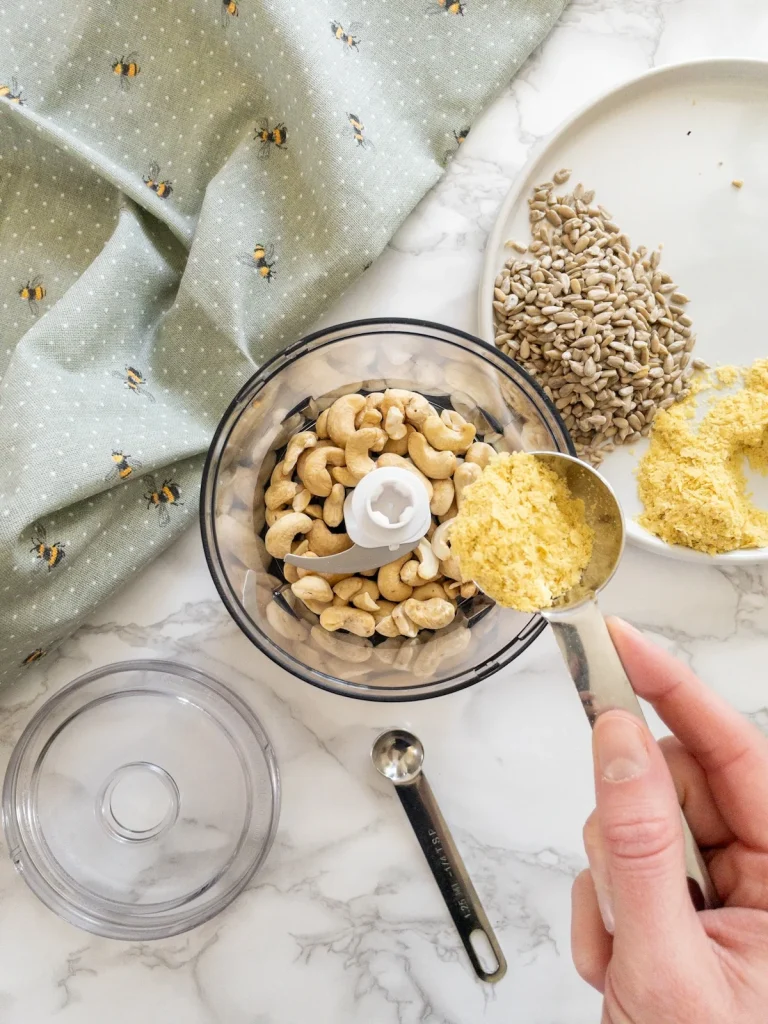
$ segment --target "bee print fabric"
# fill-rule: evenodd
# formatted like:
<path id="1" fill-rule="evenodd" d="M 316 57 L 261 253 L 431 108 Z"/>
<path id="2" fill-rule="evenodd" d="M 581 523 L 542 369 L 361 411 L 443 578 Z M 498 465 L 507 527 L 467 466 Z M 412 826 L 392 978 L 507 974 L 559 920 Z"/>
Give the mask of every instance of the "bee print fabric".
<path id="1" fill-rule="evenodd" d="M 321 312 L 374 260 L 404 217 L 438 178 L 484 103 L 508 82 L 558 17 L 564 0 L 328 0 L 303 6 L 271 0 L 172 0 L 154 5 L 114 0 L 106 7 L 74 0 L 6 5 L 0 39 L 0 682 L 46 657 L 94 608 L 195 521 L 201 463 L 218 417 L 261 361 L 308 332 Z"/>

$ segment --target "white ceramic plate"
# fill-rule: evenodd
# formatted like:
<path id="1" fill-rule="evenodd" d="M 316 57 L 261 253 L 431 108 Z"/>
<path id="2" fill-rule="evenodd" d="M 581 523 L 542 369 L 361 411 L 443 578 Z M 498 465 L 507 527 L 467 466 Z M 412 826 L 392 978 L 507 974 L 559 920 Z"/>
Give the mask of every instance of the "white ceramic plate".
<path id="1" fill-rule="evenodd" d="M 768 354 L 768 321 L 761 304 L 768 288 L 768 62 L 722 58 L 657 69 L 612 91 L 572 118 L 538 148 L 507 197 L 488 241 L 479 296 L 479 332 L 486 341 L 494 342 L 492 298 L 494 278 L 513 251 L 504 247 L 506 239 L 529 240 L 527 200 L 534 184 L 547 179 L 561 166 L 574 169 L 569 185 L 582 180 L 636 245 L 664 246 L 661 266 L 692 299 L 688 308 L 697 337 L 694 355 L 712 364 L 748 364 Z M 607 456 L 600 470 L 615 489 L 625 512 L 628 538 L 652 551 L 685 560 L 727 564 L 768 561 L 768 547 L 710 556 L 662 542 L 634 522 L 641 509 L 633 471 L 648 442 L 644 440 Z M 759 476 L 750 479 L 757 504 L 768 508 L 768 480 Z M 745 181 L 740 191 L 731 185 L 733 178 Z"/>

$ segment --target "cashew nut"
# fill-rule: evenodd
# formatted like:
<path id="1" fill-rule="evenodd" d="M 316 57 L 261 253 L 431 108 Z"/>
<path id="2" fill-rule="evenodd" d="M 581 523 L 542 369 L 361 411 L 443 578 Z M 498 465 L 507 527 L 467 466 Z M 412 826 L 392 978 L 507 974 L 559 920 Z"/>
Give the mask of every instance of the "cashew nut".
<path id="1" fill-rule="evenodd" d="M 345 495 L 345 487 L 340 483 L 334 483 L 330 494 L 326 499 L 323 506 L 322 517 L 325 523 L 330 527 L 336 527 L 340 525 L 343 519 Z"/>
<path id="2" fill-rule="evenodd" d="M 437 517 L 440 523 L 454 519 L 458 513 L 458 506 L 454 495 L 454 499 L 446 513 Z"/>
<path id="3" fill-rule="evenodd" d="M 400 578 L 402 582 L 412 587 L 420 585 L 422 581 L 418 574 L 420 564 L 417 559 L 411 559 L 404 564 L 400 571 Z"/>
<path id="4" fill-rule="evenodd" d="M 413 393 L 405 408 L 406 419 L 420 430 L 423 430 L 423 426 L 429 417 L 436 414 L 434 409 L 426 399 L 421 394 Z"/>
<path id="5" fill-rule="evenodd" d="M 327 422 L 327 429 L 332 440 L 341 448 L 345 447 L 355 430 L 355 416 L 365 407 L 365 397 L 357 392 L 339 397 L 330 407 Z"/>
<path id="6" fill-rule="evenodd" d="M 357 579 L 361 584 L 361 588 L 356 592 L 352 598 L 352 604 L 356 607 L 374 614 L 380 610 L 379 595 L 379 591 L 375 582 L 370 579 Z"/>
<path id="7" fill-rule="evenodd" d="M 441 571 L 444 576 L 457 581 L 464 582 L 464 577 L 461 571 L 459 560 L 457 556 L 451 555 L 449 558 L 441 560 L 440 565 Z"/>
<path id="8" fill-rule="evenodd" d="M 331 475 L 334 482 L 339 483 L 346 488 L 354 488 L 360 479 L 345 466 L 331 469 Z"/>
<path id="9" fill-rule="evenodd" d="M 329 583 L 317 576 L 307 576 L 299 580 L 291 585 L 291 589 L 295 596 L 305 603 L 309 600 L 326 605 L 332 601 L 333 597 L 333 591 Z"/>
<path id="10" fill-rule="evenodd" d="M 323 506 L 313 503 L 307 506 L 304 510 L 305 514 L 309 515 L 312 519 L 321 519 L 323 516 Z"/>
<path id="11" fill-rule="evenodd" d="M 440 568 L 438 560 L 432 548 L 430 541 L 425 537 L 420 540 L 415 552 L 420 564 L 418 571 L 419 577 L 425 581 L 431 581 L 437 578 L 440 574 Z"/>
<path id="12" fill-rule="evenodd" d="M 287 639 L 299 642 L 305 640 L 308 632 L 307 625 L 299 619 L 295 618 L 287 609 L 273 599 L 267 604 L 265 613 L 268 622 L 281 636 Z"/>
<path id="13" fill-rule="evenodd" d="M 264 543 L 252 528 L 229 515 L 216 518 L 216 530 L 217 538 L 223 547 L 248 568 L 259 571 L 265 568 L 269 560 L 264 549 Z"/>
<path id="14" fill-rule="evenodd" d="M 316 446 L 309 453 L 302 466 L 300 458 L 298 472 L 303 484 L 314 496 L 327 497 L 331 493 L 333 482 L 327 468 L 329 462 L 334 466 L 343 466 L 345 459 L 343 448 L 333 447 L 322 447 Z"/>
<path id="15" fill-rule="evenodd" d="M 342 637 L 334 636 L 319 625 L 314 625 L 311 630 L 311 636 L 316 645 L 326 652 L 348 662 L 361 663 L 367 661 L 371 656 L 373 648 L 363 640 L 353 635 Z"/>
<path id="16" fill-rule="evenodd" d="M 317 441 L 316 445 L 309 449 L 304 450 L 299 457 L 296 466 L 296 471 L 300 479 L 303 478 L 304 468 L 307 460 L 312 453 L 317 450 L 336 447 L 332 441 L 328 439 L 322 439 Z M 277 482 L 279 478 L 278 474 L 282 474 L 282 463 L 280 463 L 273 474 L 271 483 Z"/>
<path id="17" fill-rule="evenodd" d="M 469 463 L 474 463 L 478 465 L 482 468 L 486 467 L 491 457 L 497 453 L 491 445 L 484 442 L 473 442 L 466 451 L 465 457 L 465 461 Z"/>
<path id="18" fill-rule="evenodd" d="M 383 453 L 388 454 L 395 454 L 401 456 L 406 456 L 408 448 L 408 436 L 416 429 L 410 424 L 405 424 L 405 432 L 402 437 L 398 439 L 390 438 L 384 447 Z"/>
<path id="19" fill-rule="evenodd" d="M 309 535 L 309 549 L 320 557 L 339 553 L 351 547 L 353 542 L 346 533 L 332 533 L 322 520 L 310 520 Z"/>
<path id="20" fill-rule="evenodd" d="M 375 632 L 386 637 L 394 638 L 400 635 L 399 629 L 393 618 L 392 611 L 384 616 L 375 621 Z M 393 604 L 392 610 L 393 612 L 395 607 Z"/>
<path id="21" fill-rule="evenodd" d="M 456 494 L 456 501 L 459 508 L 461 507 L 463 491 L 468 486 L 478 480 L 482 473 L 482 468 L 476 463 L 468 463 L 466 462 L 457 468 L 454 478 L 454 483 Z"/>
<path id="22" fill-rule="evenodd" d="M 430 503 L 430 510 L 432 514 L 438 516 L 444 514 L 450 507 L 454 499 L 455 489 L 452 479 L 433 480 L 433 497 Z"/>
<path id="23" fill-rule="evenodd" d="M 431 547 L 436 557 L 441 560 L 447 559 L 451 557 L 450 547 L 448 542 L 450 530 L 454 521 L 453 519 L 443 522 L 438 526 L 431 539 Z"/>
<path id="24" fill-rule="evenodd" d="M 478 592 L 478 587 L 473 581 L 467 581 L 469 582 L 462 583 L 460 589 L 461 599 L 467 599 L 476 596 Z"/>
<path id="25" fill-rule="evenodd" d="M 295 512 L 305 512 L 312 500 L 312 493 L 306 488 L 299 490 L 292 502 L 292 507 Z"/>
<path id="26" fill-rule="evenodd" d="M 404 612 L 415 626 L 430 629 L 440 629 L 452 622 L 455 615 L 455 607 L 449 600 L 438 598 L 432 598 L 426 601 L 420 601 L 410 598 L 405 603 Z"/>
<path id="27" fill-rule="evenodd" d="M 445 600 L 447 597 L 447 591 L 441 583 L 433 581 L 428 583 L 423 584 L 415 588 L 412 595 L 412 599 L 423 602 L 435 598 L 439 598 Z"/>
<path id="28" fill-rule="evenodd" d="M 385 423 L 392 408 L 397 408 L 404 413 L 406 405 L 417 393 L 399 388 L 387 388 L 380 404 L 380 410 Z"/>
<path id="29" fill-rule="evenodd" d="M 288 508 L 272 510 L 267 509 L 265 513 L 265 522 L 268 527 L 272 526 L 280 519 L 292 513 L 292 510 Z M 238 511 L 233 509 L 232 511 Z"/>
<path id="30" fill-rule="evenodd" d="M 324 409 L 319 415 L 316 421 L 315 428 L 318 438 L 323 439 L 327 439 L 329 435 L 327 429 L 327 422 L 330 409 Z"/>
<path id="31" fill-rule="evenodd" d="M 299 571 L 297 567 L 289 563 L 284 563 L 282 567 L 284 578 L 290 585 L 296 582 L 300 579 L 299 575 Z"/>
<path id="32" fill-rule="evenodd" d="M 373 611 L 374 618 L 377 623 L 382 619 L 391 614 L 392 610 L 396 607 L 395 603 L 379 597 L 376 599 L 377 609 L 374 613 Z"/>
<path id="33" fill-rule="evenodd" d="M 406 437 L 408 431 L 405 422 L 405 418 L 403 410 L 400 406 L 392 405 L 388 411 L 383 426 L 389 438 L 393 440 L 399 440 Z"/>
<path id="34" fill-rule="evenodd" d="M 292 512 L 280 519 L 268 529 L 265 538 L 266 551 L 274 557 L 283 559 L 291 550 L 292 543 L 297 534 L 307 534 L 313 525 L 313 520 L 303 513 L 296 513 Z"/>
<path id="35" fill-rule="evenodd" d="M 459 419 L 462 425 L 451 425 L 439 416 L 435 414 L 427 417 L 421 426 L 421 430 L 432 447 L 440 451 L 449 450 L 455 453 L 463 453 L 473 441 L 475 434 L 475 427 L 463 420 L 458 413 L 443 410 L 449 417 L 453 416 L 459 418 L 451 422 L 458 423 Z"/>
<path id="36" fill-rule="evenodd" d="M 430 502 L 433 495 L 433 487 L 431 481 L 408 459 L 402 457 L 395 454 L 388 453 L 381 455 L 377 461 L 377 466 L 394 466 L 408 470 L 416 475 L 421 480 L 427 491 Z"/>
<path id="37" fill-rule="evenodd" d="M 365 404 L 363 408 L 357 415 L 355 419 L 355 426 L 357 430 L 361 429 L 368 426 L 378 426 L 382 420 L 382 414 L 380 410 L 380 406 L 385 394 L 380 392 L 372 392 L 365 397 Z"/>
<path id="38" fill-rule="evenodd" d="M 303 431 L 294 435 L 288 443 L 282 465 L 282 473 L 287 477 L 291 476 L 296 466 L 299 457 L 303 451 L 316 446 L 318 439 L 318 435 L 312 431 Z"/>
<path id="39" fill-rule="evenodd" d="M 300 485 L 284 478 L 283 480 L 270 486 L 265 493 L 264 501 L 267 509 L 276 510 L 291 503 L 301 489 Z"/>
<path id="40" fill-rule="evenodd" d="M 355 594 L 362 589 L 363 581 L 353 576 L 338 583 L 333 589 L 333 593 L 345 603 L 349 602 Z"/>
<path id="41" fill-rule="evenodd" d="M 375 622 L 373 615 L 360 609 L 343 606 L 326 608 L 320 615 L 320 623 L 323 628 L 331 632 L 342 629 L 361 637 L 369 637 L 373 635 L 375 628 Z"/>
<path id="42" fill-rule="evenodd" d="M 377 585 L 382 596 L 397 603 L 407 599 L 412 594 L 412 587 L 402 582 L 400 578 L 400 571 L 402 567 L 411 557 L 410 553 L 381 567 L 378 572 L 377 579 Z"/>
<path id="43" fill-rule="evenodd" d="M 415 431 L 408 436 L 408 453 L 415 464 L 430 480 L 447 479 L 453 475 L 456 469 L 456 456 L 452 451 L 442 450 L 437 450 L 431 446 L 424 434 Z"/>
<path id="44" fill-rule="evenodd" d="M 400 634 L 414 639 L 418 634 L 418 627 L 410 618 L 407 614 L 404 607 L 404 603 L 399 603 L 391 614 L 391 618 L 397 627 Z"/>
<path id="45" fill-rule="evenodd" d="M 358 482 L 361 479 L 375 468 L 375 464 L 368 454 L 369 450 L 381 451 L 386 443 L 387 439 L 386 433 L 378 427 L 367 427 L 355 432 L 349 439 L 346 445 L 345 452 L 346 467 L 352 475 L 356 477 Z"/>

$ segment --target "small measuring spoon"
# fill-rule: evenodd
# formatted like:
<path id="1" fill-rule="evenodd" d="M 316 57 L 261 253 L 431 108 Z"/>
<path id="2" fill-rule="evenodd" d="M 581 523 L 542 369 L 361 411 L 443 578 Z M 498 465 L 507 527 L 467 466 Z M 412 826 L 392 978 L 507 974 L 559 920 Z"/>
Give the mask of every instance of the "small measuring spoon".
<path id="1" fill-rule="evenodd" d="M 624 522 L 620 505 L 612 489 L 602 477 L 586 463 L 567 455 L 547 452 L 535 452 L 537 459 L 564 479 L 571 494 L 584 501 L 586 520 L 594 533 L 592 556 L 578 584 L 541 613 L 551 626 L 592 727 L 601 713 L 612 708 L 625 709 L 644 721 L 643 712 L 612 641 L 603 616 L 597 604 L 597 594 L 611 579 L 618 565 L 624 546 Z M 687 822 L 683 816 L 686 868 L 692 900 L 697 909 L 717 907 L 721 903 Z"/>
<path id="2" fill-rule="evenodd" d="M 504 956 L 422 769 L 424 758 L 424 747 L 415 735 L 405 730 L 389 730 L 380 735 L 373 744 L 371 756 L 375 768 L 393 783 L 476 973 L 483 981 L 496 983 L 505 975 L 507 966 Z M 495 967 L 487 971 L 477 950 L 489 961 L 495 958 Z"/>

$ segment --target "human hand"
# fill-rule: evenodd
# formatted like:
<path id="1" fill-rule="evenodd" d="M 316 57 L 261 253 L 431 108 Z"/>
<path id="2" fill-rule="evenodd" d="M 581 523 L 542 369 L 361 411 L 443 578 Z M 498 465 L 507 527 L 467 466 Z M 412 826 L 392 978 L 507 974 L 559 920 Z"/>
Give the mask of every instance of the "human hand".
<path id="1" fill-rule="evenodd" d="M 657 744 L 646 727 L 626 711 L 609 711 L 598 718 L 593 735 L 597 808 L 585 824 L 584 839 L 591 870 L 580 873 L 573 886 L 572 951 L 579 975 L 604 995 L 602 1024 L 765 1024 L 768 1019 L 768 741 L 753 725 L 703 685 L 687 667 L 648 641 L 620 619 L 609 622 L 612 638 L 636 692 L 650 702 L 677 738 L 669 737 Z M 723 908 L 696 913 L 690 898 L 685 873 L 680 804 L 706 860 Z"/>

